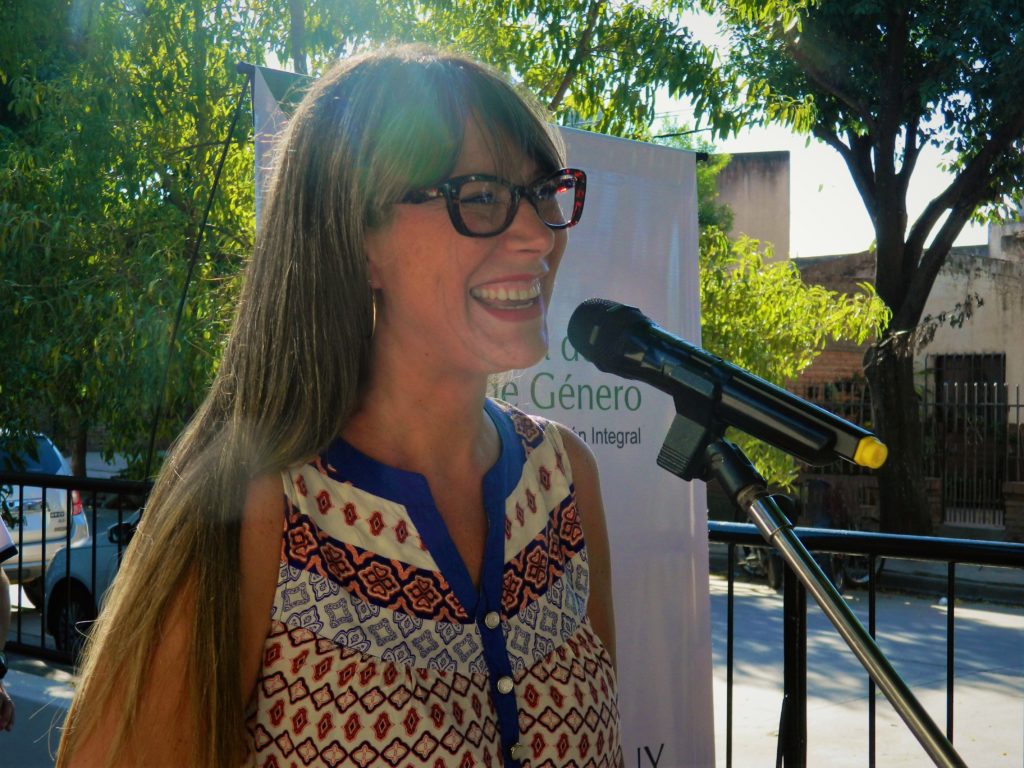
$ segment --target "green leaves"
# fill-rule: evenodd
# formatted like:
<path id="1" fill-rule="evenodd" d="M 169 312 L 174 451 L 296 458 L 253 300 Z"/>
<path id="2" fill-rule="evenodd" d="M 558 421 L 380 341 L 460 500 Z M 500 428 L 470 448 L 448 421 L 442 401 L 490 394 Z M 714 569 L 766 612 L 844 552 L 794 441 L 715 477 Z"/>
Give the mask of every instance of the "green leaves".
<path id="1" fill-rule="evenodd" d="M 167 354 L 170 328 L 211 181 L 214 152 L 225 137 L 229 113 L 243 83 L 225 63 L 241 56 L 230 28 L 211 29 L 200 5 L 150 1 L 142 14 L 120 4 L 95 4 L 88 28 L 91 33 L 69 49 L 66 9 L 50 8 L 58 21 L 33 27 L 38 48 L 20 46 L 18 58 L 0 56 L 6 87 L 0 87 L 0 351 L 4 356 L 0 424 L 50 431 L 62 446 L 73 444 L 71 430 L 105 428 L 107 453 L 120 452 L 136 457 L 143 451 Z M 170 416 L 161 427 L 164 440 L 176 434 L 205 389 L 233 303 L 230 295 L 239 267 L 252 245 L 252 151 L 236 146 L 221 183 L 224 203 L 215 206 L 171 377 Z"/>
<path id="2" fill-rule="evenodd" d="M 869 284 L 860 285 L 861 291 L 851 297 L 803 282 L 796 266 L 789 260 L 771 262 L 770 248 L 762 254 L 760 242 L 745 237 L 731 242 L 719 228 L 707 227 L 702 230 L 700 245 L 700 295 L 702 311 L 702 345 L 708 350 L 781 387 L 795 380 L 823 350 L 827 341 L 847 340 L 860 344 L 877 336 L 888 321 L 888 311 Z M 787 488 L 796 480 L 796 465 L 791 458 L 777 450 L 743 435 L 732 435 L 771 484 Z"/>
<path id="3" fill-rule="evenodd" d="M 455 47 L 512 74 L 542 100 L 562 123 L 631 138 L 647 138 L 654 113 L 654 102 L 657 89 L 665 89 L 674 95 L 689 94 L 697 111 L 721 136 L 735 129 L 739 122 L 730 109 L 731 86 L 718 76 L 713 54 L 673 20 L 677 4 L 662 2 L 621 2 L 553 0 L 522 0 L 513 4 L 442 0 L 427 0 L 418 4 L 418 22 L 411 32 L 412 38 Z"/>

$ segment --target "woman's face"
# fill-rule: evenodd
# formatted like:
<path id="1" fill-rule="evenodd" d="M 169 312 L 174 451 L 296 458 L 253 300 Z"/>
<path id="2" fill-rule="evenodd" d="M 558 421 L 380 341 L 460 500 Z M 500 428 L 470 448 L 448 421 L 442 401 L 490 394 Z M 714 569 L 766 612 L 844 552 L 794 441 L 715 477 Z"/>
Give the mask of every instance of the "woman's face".
<path id="1" fill-rule="evenodd" d="M 366 244 L 372 285 L 379 295 L 373 345 L 378 358 L 395 352 L 405 362 L 437 367 L 441 372 L 486 374 L 528 367 L 543 358 L 548 346 L 546 315 L 556 273 L 566 242 L 566 232 L 548 229 L 530 203 L 523 199 L 509 228 L 495 237 L 477 238 L 460 235 L 453 226 L 442 197 L 421 204 L 397 204 L 388 224 L 368 234 Z M 497 174 L 495 159 L 473 120 L 468 121 L 464 143 L 451 177 L 472 174 Z M 503 163 L 504 167 L 517 169 L 509 181 L 521 185 L 537 179 L 545 171 L 523 157 L 519 163 Z"/>

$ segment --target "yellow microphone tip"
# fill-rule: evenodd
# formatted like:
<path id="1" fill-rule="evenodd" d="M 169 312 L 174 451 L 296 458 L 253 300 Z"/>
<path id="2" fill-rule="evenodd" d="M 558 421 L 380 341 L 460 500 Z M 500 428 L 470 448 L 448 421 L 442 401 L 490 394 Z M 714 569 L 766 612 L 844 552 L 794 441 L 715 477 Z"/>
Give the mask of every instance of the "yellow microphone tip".
<path id="1" fill-rule="evenodd" d="M 888 449 L 886 445 L 872 435 L 861 439 L 855 452 L 854 461 L 858 465 L 874 469 L 881 467 L 886 461 L 888 454 Z"/>

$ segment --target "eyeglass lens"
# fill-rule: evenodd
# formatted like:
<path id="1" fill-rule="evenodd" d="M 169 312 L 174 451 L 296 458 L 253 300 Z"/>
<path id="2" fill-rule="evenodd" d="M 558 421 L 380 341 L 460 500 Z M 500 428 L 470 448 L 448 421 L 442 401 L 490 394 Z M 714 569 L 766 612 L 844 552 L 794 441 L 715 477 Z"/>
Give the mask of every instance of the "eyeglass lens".
<path id="1" fill-rule="evenodd" d="M 487 234 L 503 229 L 511 217 L 512 190 L 508 185 L 496 180 L 476 180 L 464 182 L 458 192 L 457 202 L 463 223 L 474 234 Z M 567 174 L 548 177 L 524 192 L 523 197 L 529 198 L 544 223 L 554 227 L 563 227 L 572 220 L 576 194 L 574 177 Z"/>

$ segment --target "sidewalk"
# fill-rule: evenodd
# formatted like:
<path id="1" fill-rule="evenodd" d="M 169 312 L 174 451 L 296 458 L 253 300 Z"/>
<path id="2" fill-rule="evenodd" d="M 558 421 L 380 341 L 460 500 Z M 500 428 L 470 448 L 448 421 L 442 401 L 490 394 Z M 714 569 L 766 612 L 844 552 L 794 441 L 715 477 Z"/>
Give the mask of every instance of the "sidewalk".
<path id="1" fill-rule="evenodd" d="M 1024 630 L 1024 608 L 957 600 L 956 619 L 954 745 L 966 765 L 982 768 L 1020 768 L 1024 763 L 1024 733 L 1021 728 L 1021 694 L 1024 689 L 1024 655 L 1020 652 Z M 772 765 L 778 738 L 779 717 L 783 704 L 783 595 L 746 575 L 735 582 L 733 670 L 733 765 L 742 768 Z M 870 700 L 865 670 L 821 610 L 811 600 L 807 613 L 807 710 L 808 765 L 835 768 L 860 768 L 869 765 L 868 704 Z M 877 639 L 881 650 L 929 716 L 942 728 L 946 718 L 947 676 L 946 635 L 949 607 L 940 599 L 884 589 L 877 594 Z M 934 764 L 886 698 L 876 689 L 876 765 L 906 768 L 934 768 Z M 711 576 L 711 605 L 714 663 L 716 751 L 719 766 L 724 763 L 726 727 L 728 584 L 721 574 Z M 858 588 L 845 593 L 844 600 L 862 622 L 867 622 L 867 592 Z"/>
<path id="2" fill-rule="evenodd" d="M 976 600 L 1024 606 L 1024 567 L 1018 568 L 957 564 L 955 570 L 955 594 L 958 599 Z M 879 588 L 927 595 L 946 596 L 948 581 L 948 565 L 939 562 L 896 559 L 886 559 L 879 581 Z"/>
<path id="3" fill-rule="evenodd" d="M 3 757 L 0 764 L 25 768 L 49 768 L 53 765 L 60 734 L 59 728 L 65 717 L 72 698 L 74 678 L 70 668 L 13 653 L 8 656 L 10 668 L 4 683 L 15 704 L 15 724 L 11 733 L 0 733 Z"/>

